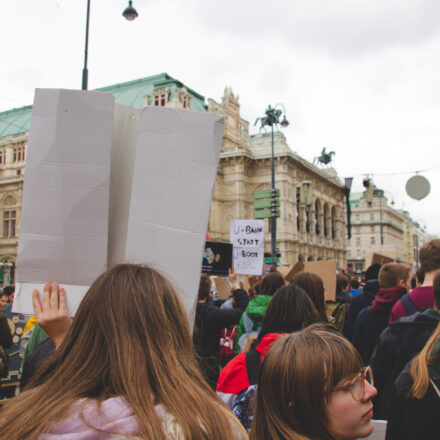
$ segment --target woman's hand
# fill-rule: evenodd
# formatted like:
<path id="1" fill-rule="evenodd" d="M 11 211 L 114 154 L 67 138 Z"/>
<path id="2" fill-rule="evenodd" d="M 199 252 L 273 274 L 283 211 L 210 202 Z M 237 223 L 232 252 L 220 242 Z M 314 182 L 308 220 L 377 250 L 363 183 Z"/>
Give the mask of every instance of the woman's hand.
<path id="1" fill-rule="evenodd" d="M 64 338 L 71 323 L 71 319 L 68 314 L 65 289 L 59 287 L 58 283 L 46 283 L 44 289 L 41 302 L 38 289 L 34 289 L 32 297 L 35 315 L 37 319 L 37 323 L 43 328 L 54 343 L 57 348 L 60 345 Z"/>

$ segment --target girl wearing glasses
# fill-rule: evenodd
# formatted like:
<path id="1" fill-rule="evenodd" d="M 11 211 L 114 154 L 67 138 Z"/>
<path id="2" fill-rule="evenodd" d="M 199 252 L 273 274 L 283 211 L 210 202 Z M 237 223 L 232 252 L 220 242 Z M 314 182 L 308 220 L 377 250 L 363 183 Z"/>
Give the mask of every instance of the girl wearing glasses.
<path id="1" fill-rule="evenodd" d="M 276 341 L 268 352 L 261 367 L 256 401 L 255 418 L 251 433 L 251 440 L 304 440 L 308 439 L 331 440 L 345 440 L 365 437 L 372 433 L 373 406 L 371 400 L 377 393 L 374 385 L 370 367 L 362 368 L 362 359 L 352 345 L 329 326 L 322 324 L 314 324 L 301 331 L 283 337 Z"/>

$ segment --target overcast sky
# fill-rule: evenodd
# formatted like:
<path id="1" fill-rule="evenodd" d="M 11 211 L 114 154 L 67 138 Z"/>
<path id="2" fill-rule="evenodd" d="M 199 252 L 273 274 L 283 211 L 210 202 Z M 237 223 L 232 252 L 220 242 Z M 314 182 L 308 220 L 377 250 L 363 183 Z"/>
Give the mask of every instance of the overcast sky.
<path id="1" fill-rule="evenodd" d="M 354 176 L 353 191 L 362 190 L 362 178 L 367 174 L 394 199 L 396 208 L 405 208 L 430 233 L 440 235 L 440 209 L 437 204 L 440 196 L 440 2 L 436 0 L 234 0 L 213 1 L 209 0 L 133 0 L 139 16 L 134 22 L 127 22 L 121 14 L 128 2 L 124 0 L 91 0 L 89 51 L 89 89 L 95 88 L 166 72 L 203 95 L 220 101 L 225 86 L 230 86 L 240 98 L 242 116 L 250 122 L 254 133 L 253 121 L 263 114 L 268 104 L 284 103 L 291 126 L 284 131 L 291 149 L 310 161 L 325 147 L 336 152 L 332 163 L 341 178 Z M 80 89 L 83 66 L 86 0 L 23 0 L 3 2 L 0 17 L 0 37 L 2 52 L 0 68 L 0 111 L 33 103 L 34 88 L 40 87 Z M 431 193 L 422 201 L 411 200 L 405 193 L 405 183 L 417 170 L 431 181 Z"/>

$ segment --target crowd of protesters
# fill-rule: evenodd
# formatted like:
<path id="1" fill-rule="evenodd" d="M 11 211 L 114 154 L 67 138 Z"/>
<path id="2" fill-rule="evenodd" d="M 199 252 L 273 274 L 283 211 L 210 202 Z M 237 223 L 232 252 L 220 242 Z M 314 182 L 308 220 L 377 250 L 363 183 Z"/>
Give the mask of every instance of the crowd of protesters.
<path id="1" fill-rule="evenodd" d="M 20 394 L 4 403 L 0 411 L 0 438 L 11 439 L 177 439 L 336 440 L 365 438 L 373 432 L 374 420 L 387 420 L 386 440 L 438 439 L 436 415 L 440 415 L 440 240 L 434 239 L 422 246 L 419 254 L 421 267 L 413 277 L 409 266 L 401 263 L 373 264 L 366 271 L 362 281 L 343 273 L 337 274 L 335 302 L 326 302 L 324 284 L 319 275 L 306 272 L 297 274 L 287 281 L 274 269 L 246 291 L 235 272 L 229 273 L 230 297 L 224 300 L 215 298 L 211 277 L 201 275 L 192 338 L 185 310 L 172 284 L 154 269 L 143 265 L 121 264 L 107 270 L 93 283 L 72 319 L 68 316 L 65 291 L 55 283 L 46 283 L 43 292 L 33 291 L 35 315 L 27 335 Z M 11 342 L 10 332 L 0 313 L 0 343 L 5 349 Z M 0 295 L 0 310 L 10 301 L 8 296 Z"/>

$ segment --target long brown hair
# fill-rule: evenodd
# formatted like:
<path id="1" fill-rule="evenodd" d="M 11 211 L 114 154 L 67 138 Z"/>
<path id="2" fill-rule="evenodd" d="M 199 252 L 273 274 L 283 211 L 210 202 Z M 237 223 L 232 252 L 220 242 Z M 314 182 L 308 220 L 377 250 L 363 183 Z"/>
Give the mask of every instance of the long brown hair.
<path id="1" fill-rule="evenodd" d="M 60 346 L 42 369 L 21 394 L 4 405 L 0 413 L 0 438 L 11 440 L 27 438 L 33 439 L 49 429 L 52 422 L 62 420 L 70 406 L 80 398 L 91 398 L 101 402 L 113 396 L 123 396 L 135 413 L 139 426 L 138 437 L 144 439 L 166 439 L 154 406 L 159 403 L 163 404 L 169 413 L 173 415 L 181 428 L 185 439 L 234 439 L 234 433 L 242 429 L 233 417 L 204 380 L 197 367 L 186 313 L 172 285 L 161 274 L 149 267 L 140 265 L 120 264 L 103 273 L 92 285 L 80 305 L 68 333 Z"/>
<path id="2" fill-rule="evenodd" d="M 431 357 L 432 352 L 435 343 L 438 338 L 440 338 L 440 324 L 439 324 L 433 334 L 417 357 L 413 360 L 410 372 L 413 379 L 413 384 L 408 396 L 420 399 L 424 397 L 428 390 L 430 379 L 428 370 L 428 366 L 440 362 L 440 356 Z"/>
<path id="3" fill-rule="evenodd" d="M 321 318 L 321 322 L 328 322 L 328 320 L 325 309 L 325 294 L 324 285 L 322 279 L 316 274 L 309 272 L 304 272 L 295 275 L 292 279 L 290 283 L 301 288 L 308 294 L 312 301 Z"/>
<path id="4" fill-rule="evenodd" d="M 362 366 L 362 360 L 354 347 L 331 326 L 322 323 L 312 325 L 301 331 L 282 337 L 275 341 L 264 358 L 259 375 L 254 421 L 251 434 L 251 440 L 281 440 L 302 438 L 303 436 L 323 440 L 334 440 L 337 436 L 331 431 L 326 409 L 326 405 L 334 388 L 342 379 L 359 372 Z"/>
<path id="5" fill-rule="evenodd" d="M 276 291 L 268 305 L 263 318 L 262 327 L 258 336 L 259 342 L 267 333 L 290 333 L 299 330 L 312 324 L 320 321 L 320 317 L 310 298 L 304 290 L 293 285 L 288 285 L 280 288 Z"/>

